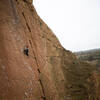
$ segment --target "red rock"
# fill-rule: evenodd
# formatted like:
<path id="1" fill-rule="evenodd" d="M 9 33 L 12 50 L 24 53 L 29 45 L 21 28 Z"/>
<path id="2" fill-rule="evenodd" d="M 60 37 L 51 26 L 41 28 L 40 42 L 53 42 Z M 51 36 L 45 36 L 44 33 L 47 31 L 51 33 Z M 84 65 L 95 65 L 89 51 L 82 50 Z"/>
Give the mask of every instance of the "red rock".
<path id="1" fill-rule="evenodd" d="M 88 96 L 94 93 L 87 93 L 90 89 L 88 85 L 89 84 L 88 80 L 94 75 L 92 73 L 94 72 L 95 68 L 86 63 L 81 62 L 76 59 L 75 55 L 68 51 L 63 48 L 56 37 L 44 22 L 40 19 L 31 3 L 32 3 L 32 1 L 24 0 L 0 0 L 0 67 L 0 100 L 90 100 Z M 23 49 L 24 49 L 27 44 L 29 47 L 29 56 L 27 56 L 23 53 Z M 96 94 L 94 94 L 94 97 L 96 97 Z M 98 94 L 99 96 L 99 91 Z"/>

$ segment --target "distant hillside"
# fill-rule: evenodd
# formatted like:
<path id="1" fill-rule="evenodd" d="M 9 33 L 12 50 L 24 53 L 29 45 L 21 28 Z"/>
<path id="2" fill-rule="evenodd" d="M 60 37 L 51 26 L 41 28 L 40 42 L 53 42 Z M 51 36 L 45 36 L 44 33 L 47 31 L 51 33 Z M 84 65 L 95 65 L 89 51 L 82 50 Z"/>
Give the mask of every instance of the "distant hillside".
<path id="1" fill-rule="evenodd" d="M 94 49 L 85 51 L 75 52 L 76 55 L 78 59 L 82 61 L 86 61 L 92 64 L 96 64 L 96 66 L 100 66 L 100 48 L 98 49 Z"/>

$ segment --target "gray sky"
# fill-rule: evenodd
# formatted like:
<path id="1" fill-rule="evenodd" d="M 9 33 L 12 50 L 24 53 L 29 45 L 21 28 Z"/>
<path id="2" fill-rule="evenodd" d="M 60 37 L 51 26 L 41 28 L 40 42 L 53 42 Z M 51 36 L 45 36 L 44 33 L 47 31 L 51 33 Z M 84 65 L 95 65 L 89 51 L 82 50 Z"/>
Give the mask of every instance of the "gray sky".
<path id="1" fill-rule="evenodd" d="M 64 48 L 68 49 L 66 50 L 76 51 L 92 49 L 96 48 L 100 48 L 100 0 L 34 0 L 34 4 L 37 11 L 39 15 L 47 24 L 53 31 L 60 41 Z"/>

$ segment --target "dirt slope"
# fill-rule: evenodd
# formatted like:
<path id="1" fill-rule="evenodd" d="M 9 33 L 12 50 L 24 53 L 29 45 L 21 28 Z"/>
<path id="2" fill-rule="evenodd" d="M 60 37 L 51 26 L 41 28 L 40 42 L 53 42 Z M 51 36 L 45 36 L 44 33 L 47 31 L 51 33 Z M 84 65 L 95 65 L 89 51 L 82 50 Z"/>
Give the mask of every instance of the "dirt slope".
<path id="1" fill-rule="evenodd" d="M 89 64 L 81 62 L 76 59 L 76 56 L 69 51 L 65 50 L 61 45 L 56 37 L 53 33 L 44 22 L 40 19 L 32 5 L 32 0 L 0 0 L 0 100 L 100 100 L 100 96 L 99 86 L 100 88 L 99 79 L 100 81 L 99 75 L 96 70 L 94 66 L 90 66 Z M 23 50 L 26 45 L 30 46 L 29 47 L 29 56 L 27 57 L 23 52 Z"/>

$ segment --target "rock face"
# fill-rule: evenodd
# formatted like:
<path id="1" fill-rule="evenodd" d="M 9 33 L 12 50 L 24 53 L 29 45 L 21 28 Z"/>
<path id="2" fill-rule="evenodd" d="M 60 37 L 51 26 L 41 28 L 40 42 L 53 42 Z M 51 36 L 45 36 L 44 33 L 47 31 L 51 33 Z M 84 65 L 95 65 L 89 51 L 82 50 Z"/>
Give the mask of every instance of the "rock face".
<path id="1" fill-rule="evenodd" d="M 33 1 L 29 0 L 0 0 L 0 100 L 100 100 L 100 83 L 99 70 L 97 73 L 96 67 L 92 66 L 87 63 L 81 62 L 75 58 L 77 57 L 69 51 L 65 50 L 61 45 L 56 37 L 44 22 L 40 19 L 31 3 Z M 24 49 L 27 44 L 29 47 L 29 56 L 26 56 L 23 52 Z"/>
<path id="2" fill-rule="evenodd" d="M 87 81 L 91 82 L 92 87 L 93 87 L 95 88 L 90 91 L 95 91 L 93 92 L 95 93 L 91 95 L 90 100 L 92 100 L 93 96 L 94 95 L 94 99 L 95 97 L 96 96 L 94 94 L 96 94 L 97 95 L 96 99 L 97 98 L 96 100 L 100 100 L 100 95 L 99 97 L 100 93 L 100 49 L 92 49 L 94 50 L 90 50 L 77 52 L 75 54 L 78 60 L 79 59 L 81 61 L 86 62 L 90 64 L 95 66 L 96 70 L 96 72 L 94 72 L 90 79 Z"/>

